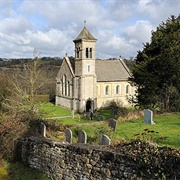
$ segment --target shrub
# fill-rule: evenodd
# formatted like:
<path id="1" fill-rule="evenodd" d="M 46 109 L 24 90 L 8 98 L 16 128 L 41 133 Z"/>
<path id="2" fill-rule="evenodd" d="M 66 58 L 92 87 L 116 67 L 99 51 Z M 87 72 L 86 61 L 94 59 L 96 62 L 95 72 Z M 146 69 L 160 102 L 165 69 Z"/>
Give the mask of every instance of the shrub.
<path id="1" fill-rule="evenodd" d="M 180 151 L 166 147 L 162 147 L 156 146 L 144 141 L 138 139 L 132 141 L 121 143 L 117 145 L 116 144 L 113 148 L 115 151 L 123 153 L 126 157 L 130 158 L 138 166 L 136 166 L 138 173 L 142 178 L 143 179 L 179 179 L 180 177 Z"/>
<path id="2" fill-rule="evenodd" d="M 12 159 L 14 154 L 13 153 L 17 143 L 18 138 L 24 135 L 25 133 L 28 129 L 28 124 L 15 117 L 11 117 L 13 116 L 6 118 L 6 120 L 0 121 L 0 154 L 2 155 L 2 159 L 3 158 L 10 160 Z"/>

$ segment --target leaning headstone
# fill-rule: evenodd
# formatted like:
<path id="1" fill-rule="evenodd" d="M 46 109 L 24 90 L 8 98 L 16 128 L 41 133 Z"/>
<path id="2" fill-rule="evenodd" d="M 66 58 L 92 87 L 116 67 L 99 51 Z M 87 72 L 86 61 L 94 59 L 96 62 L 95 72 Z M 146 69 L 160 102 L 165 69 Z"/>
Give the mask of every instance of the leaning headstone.
<path id="1" fill-rule="evenodd" d="M 110 145 L 111 143 L 111 139 L 106 135 L 102 135 L 100 138 L 100 145 Z"/>
<path id="2" fill-rule="evenodd" d="M 46 127 L 44 123 L 41 123 L 40 126 L 40 132 L 43 137 L 46 137 Z"/>
<path id="3" fill-rule="evenodd" d="M 66 129 L 65 134 L 65 142 L 72 143 L 72 131 L 70 129 Z"/>
<path id="4" fill-rule="evenodd" d="M 150 109 L 145 109 L 144 112 L 144 123 L 147 124 L 155 124 L 153 120 L 153 111 L 149 110 Z"/>
<path id="5" fill-rule="evenodd" d="M 114 119 L 110 119 L 109 123 L 109 127 L 113 129 L 113 131 L 116 131 L 117 125 L 117 121 Z"/>
<path id="6" fill-rule="evenodd" d="M 83 130 L 82 130 L 78 132 L 78 143 L 82 143 L 86 144 L 87 142 L 87 135 L 85 131 Z"/>

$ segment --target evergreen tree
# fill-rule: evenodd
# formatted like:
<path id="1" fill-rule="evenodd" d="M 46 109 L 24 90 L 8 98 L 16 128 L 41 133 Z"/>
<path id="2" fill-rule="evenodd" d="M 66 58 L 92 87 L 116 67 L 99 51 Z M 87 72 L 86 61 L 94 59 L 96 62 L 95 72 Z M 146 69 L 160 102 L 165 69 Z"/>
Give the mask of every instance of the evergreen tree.
<path id="1" fill-rule="evenodd" d="M 176 18 L 172 16 L 165 22 L 167 23 L 162 22 L 152 34 L 150 43 L 145 43 L 142 51 L 139 51 L 135 60 L 135 63 L 132 69 L 132 77 L 129 79 L 131 83 L 137 87 L 137 92 L 135 102 L 140 108 L 149 108 L 153 109 L 158 108 L 163 111 L 180 111 L 180 16 Z"/>

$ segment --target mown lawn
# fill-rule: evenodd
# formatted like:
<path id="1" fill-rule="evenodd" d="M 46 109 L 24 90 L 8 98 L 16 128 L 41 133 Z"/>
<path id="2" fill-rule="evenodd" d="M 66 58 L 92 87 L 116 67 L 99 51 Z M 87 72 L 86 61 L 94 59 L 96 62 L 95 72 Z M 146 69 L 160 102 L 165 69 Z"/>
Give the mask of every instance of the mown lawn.
<path id="1" fill-rule="evenodd" d="M 107 124 L 105 125 L 91 126 L 92 125 L 86 126 L 81 126 L 81 129 L 85 130 L 90 138 L 88 139 L 92 139 L 97 134 L 93 133 L 97 131 L 96 129 L 98 128 L 103 130 L 104 128 L 105 127 L 107 133 L 110 137 L 112 139 L 112 143 L 119 142 L 123 140 L 129 140 L 139 138 L 143 140 L 148 140 L 148 141 L 156 143 L 160 145 L 165 145 L 173 148 L 180 149 L 180 114 L 170 114 L 166 115 L 163 115 L 155 116 L 153 121 L 157 124 L 151 125 L 145 124 L 143 123 L 143 119 L 131 120 L 123 122 L 118 122 L 117 128 L 115 132 L 110 130 L 107 128 Z M 77 128 L 80 129 L 80 127 Z"/>
<path id="2" fill-rule="evenodd" d="M 46 113 L 44 117 L 49 118 L 56 117 L 60 117 L 56 119 L 61 123 L 68 125 L 72 125 L 76 126 L 72 128 L 74 137 L 74 142 L 77 142 L 77 131 L 82 129 L 86 131 L 88 137 L 87 139 L 89 143 L 98 143 L 97 135 L 102 133 L 106 133 L 111 139 L 112 143 L 139 138 L 143 140 L 147 140 L 156 143 L 160 145 L 165 145 L 173 148 L 180 149 L 180 113 L 172 114 L 167 114 L 155 116 L 154 115 L 153 119 L 155 123 L 154 125 L 143 124 L 143 118 L 135 120 L 131 120 L 122 122 L 118 121 L 117 130 L 114 133 L 108 126 L 108 119 L 112 117 L 110 109 L 106 110 L 101 110 L 99 117 L 93 120 L 89 120 L 82 115 L 79 122 L 79 115 L 75 112 L 75 118 L 73 119 L 69 117 L 61 117 L 64 116 L 69 116 L 72 114 L 69 110 L 59 107 L 52 105 L 54 104 L 47 103 L 42 108 Z M 94 122 L 98 122 L 104 121 L 106 123 L 99 125 L 93 124 Z"/>
<path id="3" fill-rule="evenodd" d="M 42 105 L 41 105 L 39 109 L 43 115 L 43 118 L 49 118 L 56 117 L 67 116 L 71 116 L 71 111 L 67 109 L 59 107 L 60 106 L 55 106 L 54 104 L 50 103 L 46 103 Z"/>
<path id="4" fill-rule="evenodd" d="M 77 125 L 75 124 L 91 123 L 93 122 L 105 120 L 111 118 L 112 116 L 109 109 L 107 110 L 103 110 L 101 111 L 101 115 L 97 117 L 93 120 L 90 121 L 90 120 L 82 115 L 81 116 L 77 113 L 75 111 L 74 116 L 74 118 L 71 118 L 71 111 L 67 109 L 57 106 L 51 103 L 46 103 L 42 105 L 41 105 L 39 109 L 41 113 L 43 118 L 49 119 L 53 119 L 53 118 L 64 124 L 68 124 L 73 125 L 71 124 Z"/>
<path id="5" fill-rule="evenodd" d="M 117 132 L 114 132 L 113 135 L 114 138 L 128 139 L 139 138 L 146 140 L 153 141 L 151 142 L 156 142 L 160 145 L 167 145 L 176 148 L 180 149 L 180 135 L 179 137 L 180 129 L 180 114 L 168 114 L 170 115 L 165 115 L 155 116 L 154 119 L 155 124 L 153 125 L 143 124 L 143 119 L 135 120 L 124 122 L 119 123 L 118 125 Z"/>

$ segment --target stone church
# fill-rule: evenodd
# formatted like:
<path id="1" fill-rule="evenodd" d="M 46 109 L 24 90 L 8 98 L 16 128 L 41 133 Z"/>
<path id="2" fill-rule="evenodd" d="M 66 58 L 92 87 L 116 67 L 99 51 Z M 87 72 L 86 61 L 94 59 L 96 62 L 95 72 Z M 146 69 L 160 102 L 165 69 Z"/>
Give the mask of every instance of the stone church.
<path id="1" fill-rule="evenodd" d="M 67 54 L 64 58 L 59 70 L 56 80 L 56 105 L 68 108 L 75 111 L 82 112 L 86 111 L 87 113 L 91 109 L 93 110 L 110 105 L 112 101 L 116 102 L 121 103 L 122 106 L 130 106 L 127 97 L 133 95 L 135 91 L 133 87 L 129 84 L 127 80 L 130 75 L 129 69 L 121 58 L 118 60 L 97 60 L 96 57 L 96 47 L 95 47 L 97 39 L 95 39 L 85 26 L 80 33 L 74 41 L 75 47 L 75 56 L 74 60 L 70 60 L 67 56 Z"/>

